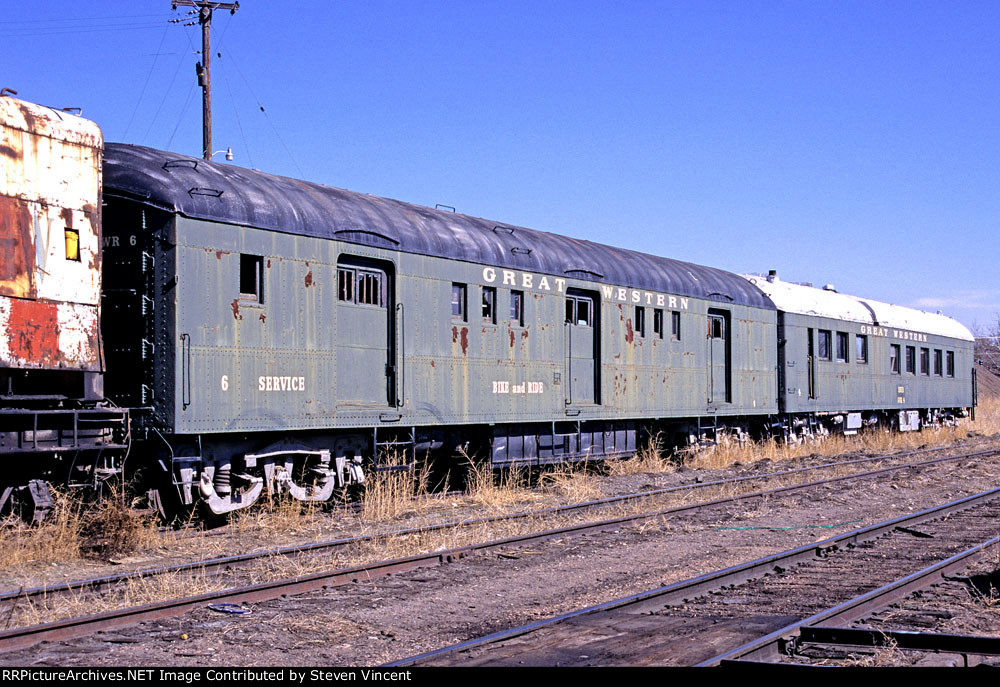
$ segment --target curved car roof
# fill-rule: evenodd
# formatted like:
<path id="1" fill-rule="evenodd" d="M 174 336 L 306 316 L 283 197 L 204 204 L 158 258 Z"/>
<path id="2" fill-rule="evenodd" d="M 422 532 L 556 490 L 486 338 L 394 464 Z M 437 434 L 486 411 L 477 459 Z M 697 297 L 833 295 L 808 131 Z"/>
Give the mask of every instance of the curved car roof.
<path id="1" fill-rule="evenodd" d="M 955 320 L 946 316 L 843 294 L 833 291 L 792 283 L 757 275 L 742 275 L 748 282 L 761 289 L 775 304 L 780 311 L 833 318 L 885 327 L 889 327 L 971 341 L 975 338 L 966 327 Z"/>
<path id="2" fill-rule="evenodd" d="M 773 303 L 759 290 L 736 274 L 717 269 L 464 215 L 208 161 L 134 145 L 110 143 L 105 146 L 104 186 L 106 195 L 124 195 L 187 217 L 376 246 L 412 253 L 442 257 L 493 266 L 537 272 L 704 299 L 774 309 Z"/>

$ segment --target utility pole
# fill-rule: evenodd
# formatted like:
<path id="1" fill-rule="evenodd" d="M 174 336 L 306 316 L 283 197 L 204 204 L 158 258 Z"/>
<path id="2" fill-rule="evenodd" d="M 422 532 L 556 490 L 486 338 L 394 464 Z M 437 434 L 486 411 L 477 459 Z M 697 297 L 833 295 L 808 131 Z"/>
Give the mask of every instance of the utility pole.
<path id="1" fill-rule="evenodd" d="M 199 23 L 202 28 L 202 62 L 197 63 L 196 69 L 200 85 L 203 91 L 203 156 L 204 160 L 210 160 L 212 155 L 211 116 L 210 45 L 210 28 L 213 9 L 229 10 L 232 15 L 239 7 L 239 2 L 228 3 L 205 0 L 172 0 L 172 9 L 176 10 L 177 6 L 188 6 L 197 8 L 199 12 Z"/>

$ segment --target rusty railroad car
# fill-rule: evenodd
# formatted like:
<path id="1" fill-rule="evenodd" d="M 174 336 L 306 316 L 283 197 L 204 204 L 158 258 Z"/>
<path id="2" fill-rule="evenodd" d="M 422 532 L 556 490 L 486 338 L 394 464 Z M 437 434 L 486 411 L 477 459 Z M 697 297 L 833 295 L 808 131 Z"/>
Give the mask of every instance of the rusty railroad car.
<path id="1" fill-rule="evenodd" d="M 0 355 L 0 513 L 19 507 L 28 519 L 39 521 L 52 506 L 47 484 L 98 487 L 118 472 L 127 441 L 127 412 L 105 403 L 103 389 L 104 362 L 100 339 L 101 259 L 101 201 L 102 135 L 96 124 L 66 112 L 27 103 L 2 93 L 0 103 Z"/>
<path id="2" fill-rule="evenodd" d="M 303 500 L 326 500 L 338 486 L 362 480 L 366 469 L 380 469 L 384 450 L 396 450 L 411 464 L 417 455 L 435 455 L 446 463 L 465 450 L 500 466 L 624 456 L 633 453 L 646 434 L 659 433 L 677 446 L 769 434 L 795 440 L 832 430 L 852 432 L 861 424 L 890 423 L 901 429 L 952 419 L 972 406 L 970 335 L 949 319 L 891 306 L 858 316 L 861 301 L 787 295 L 771 281 L 523 228 L 131 145 L 108 144 L 105 152 L 104 299 L 108 397 L 133 411 L 133 431 L 150 463 L 164 467 L 158 499 L 190 506 L 202 501 L 216 515 L 246 506 L 267 491 L 284 490 Z M 894 336 L 926 339 L 936 372 L 896 381 L 889 357 Z M 841 348 L 864 337 L 863 360 Z"/>

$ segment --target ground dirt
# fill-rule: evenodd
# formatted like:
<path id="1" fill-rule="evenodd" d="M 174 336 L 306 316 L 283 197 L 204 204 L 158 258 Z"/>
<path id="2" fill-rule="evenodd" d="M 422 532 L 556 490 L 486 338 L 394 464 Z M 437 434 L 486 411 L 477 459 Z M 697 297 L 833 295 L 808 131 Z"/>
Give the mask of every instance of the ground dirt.
<path id="1" fill-rule="evenodd" d="M 171 620 L 147 623 L 62 643 L 48 643 L 0 656 L 2 665 L 95 666 L 330 666 L 375 665 L 632 594 L 798 546 L 996 486 L 1000 477 L 1000 458 L 969 460 L 857 481 L 842 482 L 784 496 L 740 502 L 636 524 L 616 531 L 554 540 L 467 559 L 453 564 L 248 606 L 252 613 L 239 616 L 220 614 L 206 608 Z M 256 546 L 273 544 L 272 540 L 332 538 L 343 524 L 316 529 L 297 523 L 284 534 L 241 533 L 238 526 L 216 536 L 187 539 L 123 562 L 136 567 L 199 555 L 205 551 L 253 548 L 239 538 L 253 538 Z M 598 496 L 766 471 L 776 466 L 759 463 L 726 469 L 595 477 Z M 386 524 L 395 527 L 466 516 L 475 510 L 469 503 L 443 499 L 432 508 Z M 98 574 L 108 564 L 72 562 L 45 567 L 47 580 Z M 551 488 L 520 508 L 538 507 L 573 498 Z M 781 468 L 831 460 L 818 455 L 781 463 Z M 39 580 L 36 573 L 21 572 L 16 583 L 28 585 Z M 969 619 L 964 626 L 980 628 L 992 621 Z M 1000 634 L 994 619 L 991 633 Z"/>

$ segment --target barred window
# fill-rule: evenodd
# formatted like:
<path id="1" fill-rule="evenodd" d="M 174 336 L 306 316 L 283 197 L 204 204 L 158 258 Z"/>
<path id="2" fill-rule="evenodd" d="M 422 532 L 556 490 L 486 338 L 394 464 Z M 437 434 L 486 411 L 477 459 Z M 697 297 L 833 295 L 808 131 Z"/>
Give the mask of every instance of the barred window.
<path id="1" fill-rule="evenodd" d="M 452 287 L 452 297 L 451 301 L 452 309 L 452 319 L 463 321 L 467 321 L 467 285 L 453 282 Z"/>
<path id="2" fill-rule="evenodd" d="M 338 301 L 380 307 L 385 307 L 385 297 L 384 293 L 385 275 L 382 271 L 353 267 L 338 267 Z"/>
<path id="3" fill-rule="evenodd" d="M 524 326 L 524 292 L 515 290 L 510 292 L 510 317 L 512 325 L 520 326 Z"/>

